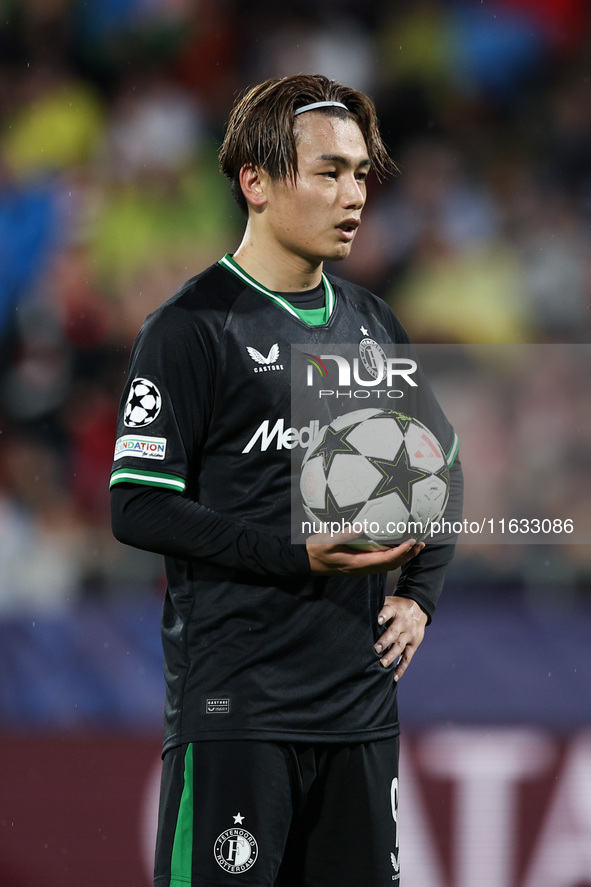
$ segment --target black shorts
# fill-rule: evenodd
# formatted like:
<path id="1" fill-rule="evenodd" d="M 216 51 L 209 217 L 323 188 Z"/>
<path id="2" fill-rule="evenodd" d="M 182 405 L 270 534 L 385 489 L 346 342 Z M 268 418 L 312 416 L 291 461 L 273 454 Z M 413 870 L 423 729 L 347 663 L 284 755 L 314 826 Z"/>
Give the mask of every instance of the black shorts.
<path id="1" fill-rule="evenodd" d="M 399 887 L 398 833 L 396 825 L 398 790 L 398 738 L 354 745 L 281 743 L 261 741 L 206 741 L 175 747 L 164 756 L 154 883 L 155 887 L 316 887 Z"/>

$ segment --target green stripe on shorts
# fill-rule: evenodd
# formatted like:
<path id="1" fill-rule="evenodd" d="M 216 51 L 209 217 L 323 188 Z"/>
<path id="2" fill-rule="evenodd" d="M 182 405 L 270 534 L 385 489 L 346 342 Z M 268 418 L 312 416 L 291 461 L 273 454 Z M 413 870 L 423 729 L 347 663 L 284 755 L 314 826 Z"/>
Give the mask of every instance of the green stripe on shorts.
<path id="1" fill-rule="evenodd" d="M 193 744 L 191 743 L 187 746 L 184 765 L 184 785 L 181 797 L 173 844 L 171 860 L 171 874 L 170 887 L 185 887 L 192 882 L 193 829 L 194 825 L 193 770 Z"/>

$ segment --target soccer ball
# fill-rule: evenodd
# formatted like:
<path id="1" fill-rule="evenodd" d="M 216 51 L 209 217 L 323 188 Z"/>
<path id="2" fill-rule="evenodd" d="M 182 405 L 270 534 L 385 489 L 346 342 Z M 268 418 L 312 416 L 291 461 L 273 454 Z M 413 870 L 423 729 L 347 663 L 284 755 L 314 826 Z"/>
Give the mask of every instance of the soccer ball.
<path id="1" fill-rule="evenodd" d="M 162 404 L 162 399 L 159 391 L 155 384 L 148 380 L 141 378 L 135 378 L 131 385 L 124 411 L 124 422 L 127 427 L 142 427 L 150 424 L 156 419 L 160 412 Z"/>
<path id="2" fill-rule="evenodd" d="M 362 409 L 340 416 L 320 430 L 306 452 L 300 473 L 300 488 L 304 509 L 316 532 L 338 531 L 339 526 L 364 534 L 355 544 L 365 548 L 390 547 L 412 537 L 419 540 L 426 536 L 433 521 L 439 520 L 445 509 L 449 493 L 449 471 L 444 453 L 435 435 L 421 422 L 398 411 L 385 409 Z"/>

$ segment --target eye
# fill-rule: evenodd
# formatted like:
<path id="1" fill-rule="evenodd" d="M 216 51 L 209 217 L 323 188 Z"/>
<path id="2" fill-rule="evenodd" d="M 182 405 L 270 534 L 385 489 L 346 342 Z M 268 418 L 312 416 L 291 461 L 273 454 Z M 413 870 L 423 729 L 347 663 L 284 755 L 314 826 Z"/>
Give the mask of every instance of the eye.
<path id="1" fill-rule="evenodd" d="M 329 170 L 331 171 L 326 171 L 320 174 L 322 175 L 329 178 L 336 179 L 338 175 L 337 171 L 335 170 Z"/>
<path id="2" fill-rule="evenodd" d="M 368 173 L 365 171 L 358 171 L 355 176 L 357 181 L 363 183 L 366 181 Z"/>

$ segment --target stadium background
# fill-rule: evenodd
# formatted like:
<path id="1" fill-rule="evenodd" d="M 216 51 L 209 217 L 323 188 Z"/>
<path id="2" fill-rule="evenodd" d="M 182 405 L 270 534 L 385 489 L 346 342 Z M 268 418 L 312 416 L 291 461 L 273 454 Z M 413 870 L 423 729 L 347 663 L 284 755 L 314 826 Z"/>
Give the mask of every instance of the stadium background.
<path id="1" fill-rule="evenodd" d="M 587 0 L 417 0 L 410 2 L 183 0 L 2 0 L 0 9 L 0 887 L 147 886 L 153 833 L 163 689 L 158 625 L 163 583 L 160 559 L 119 546 L 110 535 L 107 490 L 116 410 L 131 344 L 143 317 L 187 278 L 237 245 L 242 222 L 216 169 L 216 152 L 235 91 L 266 77 L 315 70 L 371 93 L 402 175 L 372 192 L 353 255 L 337 272 L 365 284 L 389 302 L 417 342 L 587 345 L 591 331 L 591 19 Z M 433 629 L 401 686 L 404 776 L 401 798 L 405 887 L 589 887 L 591 881 L 591 546 L 480 545 L 460 549 Z M 536 466 L 527 476 L 538 491 L 548 483 L 557 454 L 567 466 L 566 501 L 578 489 L 577 508 L 589 509 L 589 393 L 551 374 L 520 399 L 511 421 L 476 440 L 483 465 L 477 494 L 485 502 L 509 481 L 505 462 Z M 464 407 L 466 427 L 487 428 L 477 389 Z"/>

